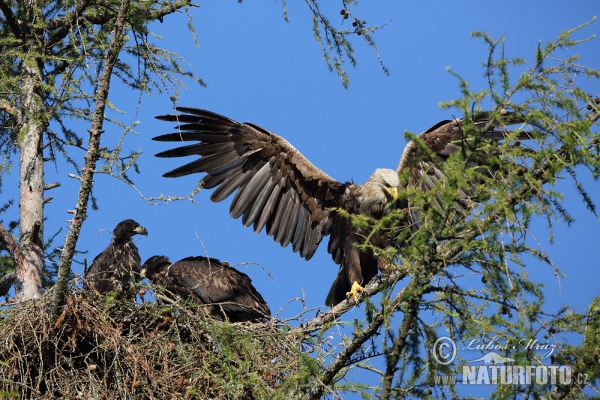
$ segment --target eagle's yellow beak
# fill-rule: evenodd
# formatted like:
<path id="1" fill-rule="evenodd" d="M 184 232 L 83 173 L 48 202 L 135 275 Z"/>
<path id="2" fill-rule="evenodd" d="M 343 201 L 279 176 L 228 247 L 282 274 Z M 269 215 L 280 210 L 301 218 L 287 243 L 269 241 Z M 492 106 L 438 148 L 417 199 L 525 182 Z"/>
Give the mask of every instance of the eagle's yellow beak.
<path id="1" fill-rule="evenodd" d="M 390 188 L 386 188 L 393 201 L 394 201 L 397 199 L 398 195 L 398 188 L 396 187 L 392 187 Z"/>

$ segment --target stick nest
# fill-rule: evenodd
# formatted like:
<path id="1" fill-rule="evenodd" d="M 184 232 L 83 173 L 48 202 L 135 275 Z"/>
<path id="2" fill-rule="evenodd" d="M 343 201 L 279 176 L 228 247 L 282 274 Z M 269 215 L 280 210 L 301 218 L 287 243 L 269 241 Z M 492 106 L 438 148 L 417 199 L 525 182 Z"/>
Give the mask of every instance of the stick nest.
<path id="1" fill-rule="evenodd" d="M 132 303 L 102 298 L 89 298 L 74 290 L 55 327 L 50 326 L 51 296 L 0 310 L 0 398 L 127 399 L 237 399 L 276 398 L 282 387 L 289 386 L 285 379 L 302 368 L 302 339 L 285 332 L 288 327 L 274 322 L 262 323 L 231 323 L 212 320 L 188 311 L 184 306 L 155 303 Z"/>

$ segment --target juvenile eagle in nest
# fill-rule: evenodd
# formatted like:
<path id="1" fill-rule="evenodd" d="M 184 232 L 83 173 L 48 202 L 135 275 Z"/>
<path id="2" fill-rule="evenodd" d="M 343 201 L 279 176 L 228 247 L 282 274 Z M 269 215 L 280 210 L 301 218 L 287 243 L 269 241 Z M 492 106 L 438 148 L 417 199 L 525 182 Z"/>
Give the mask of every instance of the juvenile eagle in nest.
<path id="1" fill-rule="evenodd" d="M 171 264 L 166 256 L 152 256 L 143 265 L 142 272 L 152 283 L 166 289 L 166 295 L 175 295 L 210 306 L 200 308 L 211 317 L 221 319 L 227 319 L 231 322 L 257 321 L 270 316 L 270 311 L 269 307 L 261 295 L 254 287 L 250 278 L 245 274 L 216 259 L 199 256 L 186 258 Z"/>
<path id="2" fill-rule="evenodd" d="M 113 232 L 113 237 L 107 248 L 97 256 L 94 259 L 85 276 L 85 285 L 93 289 L 102 294 L 106 294 L 113 291 L 123 298 L 135 298 L 135 294 L 130 292 L 131 283 L 139 278 L 141 267 L 141 260 L 138 249 L 131 239 L 136 234 L 148 235 L 147 230 L 137 222 L 131 219 L 127 219 L 118 223 Z"/>
<path id="3" fill-rule="evenodd" d="M 332 306 L 363 290 L 361 284 L 366 284 L 389 265 L 389 261 L 377 256 L 368 246 L 367 250 L 359 250 L 356 245 L 365 243 L 365 238 L 371 234 L 371 228 L 355 227 L 347 216 L 359 214 L 370 219 L 379 219 L 390 211 L 390 207 L 396 198 L 400 184 L 399 175 L 406 171 L 408 175 L 407 185 L 417 185 L 425 190 L 430 189 L 443 175 L 438 166 L 462 146 L 450 142 L 463 139 L 460 121 L 443 121 L 419 135 L 419 142 L 411 141 L 406 147 L 396 170 L 378 168 L 364 184 L 344 183 L 335 180 L 315 166 L 282 137 L 251 123 L 241 123 L 209 111 L 193 108 L 177 107 L 178 115 L 158 115 L 157 119 L 178 123 L 178 132 L 155 137 L 154 140 L 171 142 L 192 141 L 201 142 L 158 153 L 156 157 L 178 157 L 196 155 L 201 157 L 162 176 L 177 177 L 200 172 L 206 173 L 201 182 L 204 189 L 216 188 L 210 197 L 213 202 L 220 202 L 237 190 L 229 208 L 232 218 L 242 217 L 243 226 L 253 226 L 256 234 L 266 226 L 266 233 L 283 247 L 291 244 L 294 251 L 307 260 L 312 257 L 324 236 L 329 235 L 328 251 L 341 268 L 326 298 L 326 304 Z M 493 127 L 486 113 L 475 123 L 486 128 L 485 138 L 499 140 L 505 136 Z M 385 232 L 377 232 L 371 236 L 369 244 L 377 248 L 386 248 L 392 244 Z M 407 216 L 406 227 L 418 224 L 414 212 Z M 459 208 L 469 203 L 466 194 L 463 204 Z"/>

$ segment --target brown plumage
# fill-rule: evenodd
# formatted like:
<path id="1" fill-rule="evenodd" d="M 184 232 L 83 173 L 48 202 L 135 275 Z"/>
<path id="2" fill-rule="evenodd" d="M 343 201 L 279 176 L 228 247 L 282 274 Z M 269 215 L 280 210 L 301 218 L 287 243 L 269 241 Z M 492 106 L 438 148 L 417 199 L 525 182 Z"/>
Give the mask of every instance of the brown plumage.
<path id="1" fill-rule="evenodd" d="M 85 279 L 85 285 L 94 289 L 101 294 L 105 294 L 114 291 L 121 297 L 135 299 L 135 293 L 130 293 L 130 287 L 132 282 L 138 279 L 141 268 L 141 259 L 137 248 L 131 237 L 137 234 L 148 235 L 147 230 L 131 218 L 118 223 L 113 232 L 113 237 L 107 248 L 97 256 L 95 257 L 86 274 Z"/>
<path id="2" fill-rule="evenodd" d="M 226 319 L 232 322 L 253 321 L 258 321 L 270 316 L 270 309 L 260 294 L 254 287 L 250 278 L 245 274 L 216 259 L 203 257 L 189 257 L 171 264 L 166 256 L 152 256 L 143 265 L 142 272 L 152 283 L 166 289 L 165 294 L 169 296 L 174 295 L 210 306 L 198 308 L 213 318 Z"/>
<path id="3" fill-rule="evenodd" d="M 350 213 L 377 219 L 389 212 L 389 204 L 395 199 L 400 182 L 398 176 L 404 168 L 410 168 L 411 184 L 415 184 L 424 174 L 435 173 L 433 179 L 439 179 L 438 169 L 429 168 L 446 158 L 460 147 L 449 142 L 460 137 L 460 124 L 445 120 L 420 135 L 420 139 L 436 156 L 430 161 L 413 141 L 407 146 L 397 170 L 377 169 L 364 185 L 338 182 L 316 167 L 283 138 L 254 124 L 238 122 L 209 111 L 193 108 L 177 107 L 178 115 L 163 115 L 156 118 L 178 123 L 178 132 L 155 137 L 154 140 L 175 142 L 196 141 L 201 142 L 158 153 L 157 157 L 178 157 L 196 155 L 200 158 L 165 174 L 164 177 L 176 177 L 205 171 L 202 183 L 205 189 L 216 188 L 210 197 L 213 202 L 220 202 L 237 190 L 230 207 L 232 218 L 241 217 L 245 227 L 252 225 L 256 234 L 266 227 L 267 234 L 284 247 L 291 243 L 293 250 L 307 260 L 312 257 L 323 237 L 329 235 L 328 251 L 341 268 L 326 299 L 326 305 L 334 305 L 345 299 L 347 294 L 355 294 L 386 265 L 384 260 L 379 260 L 370 250 L 361 251 L 354 245 L 363 244 L 371 229 L 354 227 L 348 218 L 332 209 L 338 208 Z M 378 247 L 388 247 L 391 241 L 382 233 L 373 236 L 371 244 Z M 419 163 L 416 157 L 424 158 Z"/>
<path id="4" fill-rule="evenodd" d="M 501 123 L 491 121 L 488 113 L 483 112 L 476 115 L 473 119 L 474 127 L 481 132 L 481 136 L 474 138 L 466 138 L 463 129 L 463 119 L 442 120 L 417 136 L 419 142 L 411 141 L 406 145 L 396 169 L 399 175 L 408 170 L 408 176 L 407 187 L 417 186 L 424 191 L 430 191 L 441 180 L 446 179 L 441 167 L 451 155 L 458 151 L 466 152 L 474 143 L 473 139 L 481 145 L 481 141 L 493 142 L 503 140 L 509 132 L 505 126 L 524 123 L 524 119 L 519 113 L 504 113 Z M 473 167 L 480 166 L 479 171 L 482 175 L 490 177 L 494 175 L 493 171 L 482 166 L 487 164 L 486 160 L 493 156 L 498 156 L 498 149 L 491 147 L 484 151 L 481 147 L 469 154 L 466 167 Z M 477 183 L 471 182 L 471 187 L 461 189 L 453 206 L 460 211 L 466 209 L 476 201 L 473 190 Z M 408 216 L 407 223 L 413 231 L 419 227 L 418 215 L 408 199 L 407 204 L 402 205 L 411 211 Z M 514 140 L 531 140 L 531 134 L 526 131 L 522 131 L 515 135 Z M 443 201 L 440 195 L 436 194 L 431 205 L 441 210 Z"/>

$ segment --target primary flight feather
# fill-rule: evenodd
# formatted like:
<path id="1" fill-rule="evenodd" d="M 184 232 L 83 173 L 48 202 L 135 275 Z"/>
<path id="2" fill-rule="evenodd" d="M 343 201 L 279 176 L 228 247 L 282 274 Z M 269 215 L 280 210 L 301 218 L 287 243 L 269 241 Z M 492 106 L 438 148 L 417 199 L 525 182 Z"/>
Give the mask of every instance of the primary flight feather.
<path id="1" fill-rule="evenodd" d="M 408 143 L 397 169 L 377 169 L 363 185 L 337 181 L 315 166 L 283 138 L 254 124 L 238 122 L 210 111 L 194 108 L 176 107 L 177 114 L 157 116 L 160 120 L 178 123 L 178 132 L 155 137 L 154 140 L 172 142 L 200 142 L 158 153 L 157 157 L 200 156 L 196 160 L 166 173 L 164 177 L 178 177 L 195 173 L 206 173 L 201 181 L 203 189 L 215 189 L 210 198 L 215 202 L 219 202 L 236 192 L 231 202 L 230 213 L 235 219 L 241 216 L 244 227 L 252 226 L 256 234 L 266 227 L 267 234 L 284 247 L 291 244 L 293 250 L 309 261 L 324 237 L 329 235 L 328 252 L 341 268 L 326 299 L 326 305 L 334 306 L 351 294 L 355 296 L 377 273 L 378 269 L 383 270 L 388 263 L 369 250 L 359 250 L 356 245 L 363 244 L 371 229 L 354 226 L 348 216 L 359 214 L 370 219 L 379 219 L 388 213 L 400 186 L 399 174 L 405 169 L 410 169 L 409 185 L 423 185 L 423 176 L 428 177 L 424 185 L 431 185 L 442 176 L 436 165 L 461 147 L 451 143 L 461 131 L 456 121 L 443 121 L 419 135 L 420 142 L 429 148 L 433 158 L 415 142 Z M 378 248 L 390 247 L 391 241 L 384 232 L 377 232 L 371 236 L 371 246 Z M 416 224 L 414 216 L 408 218 L 407 224 Z M 496 130 L 490 126 L 490 139 L 496 139 L 492 135 Z"/>

